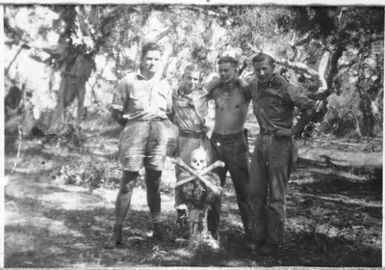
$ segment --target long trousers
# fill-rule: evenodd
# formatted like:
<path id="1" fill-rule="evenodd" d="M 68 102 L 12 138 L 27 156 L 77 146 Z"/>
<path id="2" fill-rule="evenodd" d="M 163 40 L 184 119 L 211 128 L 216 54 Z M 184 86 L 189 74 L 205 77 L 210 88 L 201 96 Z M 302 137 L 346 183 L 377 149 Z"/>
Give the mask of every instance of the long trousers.
<path id="1" fill-rule="evenodd" d="M 292 139 L 289 137 L 275 137 L 272 135 L 259 134 L 257 137 L 250 167 L 249 201 L 252 211 L 252 225 L 255 241 L 269 241 L 275 244 L 279 244 L 283 241 L 284 233 L 284 227 L 286 212 L 286 198 L 287 185 L 290 172 L 291 159 L 292 155 Z"/>
<path id="2" fill-rule="evenodd" d="M 250 208 L 247 199 L 247 190 L 249 182 L 249 172 L 248 159 L 249 155 L 247 138 L 244 132 L 235 134 L 223 135 L 212 133 L 211 142 L 213 150 L 213 160 L 222 160 L 225 164 L 225 168 L 219 168 L 217 171 L 221 181 L 221 185 L 224 186 L 227 171 L 229 170 L 235 191 L 238 205 L 245 233 L 247 236 L 249 233 L 249 216 Z M 209 229 L 214 234 L 217 232 L 220 220 L 220 202 L 217 209 L 210 210 L 208 217 Z"/>

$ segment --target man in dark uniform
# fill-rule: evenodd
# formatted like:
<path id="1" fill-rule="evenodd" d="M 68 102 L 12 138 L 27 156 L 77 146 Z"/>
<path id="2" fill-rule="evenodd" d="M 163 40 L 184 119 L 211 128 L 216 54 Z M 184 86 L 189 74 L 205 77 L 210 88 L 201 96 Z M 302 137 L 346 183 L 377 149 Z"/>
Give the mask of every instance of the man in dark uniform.
<path id="1" fill-rule="evenodd" d="M 271 253 L 283 242 L 285 215 L 285 200 L 292 156 L 292 136 L 302 131 L 303 127 L 308 123 L 314 110 L 314 102 L 301 93 L 298 88 L 290 84 L 282 77 L 274 72 L 274 60 L 268 55 L 260 53 L 252 59 L 257 81 L 253 83 L 254 87 L 252 91 L 253 109 L 260 128 L 260 132 L 257 137 L 250 167 L 249 200 L 252 210 L 254 237 L 260 253 L 266 255 Z M 293 128 L 294 109 L 296 106 L 301 112 L 301 117 Z"/>

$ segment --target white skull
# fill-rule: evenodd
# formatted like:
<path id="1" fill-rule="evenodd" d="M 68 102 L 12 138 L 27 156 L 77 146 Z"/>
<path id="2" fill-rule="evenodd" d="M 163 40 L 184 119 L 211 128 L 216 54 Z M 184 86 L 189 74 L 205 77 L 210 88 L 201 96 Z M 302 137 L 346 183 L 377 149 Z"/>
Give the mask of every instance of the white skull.
<path id="1" fill-rule="evenodd" d="M 206 152 L 203 148 L 199 148 L 197 149 L 196 149 L 192 152 L 190 162 L 190 166 L 196 171 L 200 171 L 207 167 L 207 156 Z"/>

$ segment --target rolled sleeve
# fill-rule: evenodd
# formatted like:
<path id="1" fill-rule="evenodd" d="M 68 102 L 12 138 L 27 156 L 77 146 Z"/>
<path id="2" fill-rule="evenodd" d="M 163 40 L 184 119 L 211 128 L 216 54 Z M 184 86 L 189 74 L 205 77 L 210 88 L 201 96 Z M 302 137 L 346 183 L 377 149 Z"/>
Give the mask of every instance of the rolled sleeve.
<path id="1" fill-rule="evenodd" d="M 288 88 L 288 93 L 291 100 L 296 107 L 298 107 L 300 111 L 306 111 L 310 109 L 313 109 L 315 105 L 315 102 L 302 93 L 301 93 L 300 89 L 292 85 L 289 85 Z"/>
<path id="2" fill-rule="evenodd" d="M 194 103 L 196 110 L 196 111 L 201 118 L 201 119 L 205 119 L 208 113 L 208 107 L 207 98 L 204 94 L 203 91 L 197 98 Z"/>
<path id="3" fill-rule="evenodd" d="M 209 99 L 213 98 L 212 97 L 212 93 L 214 90 L 216 88 L 221 85 L 221 81 L 220 78 L 216 77 L 213 77 L 211 81 L 203 85 L 202 90 L 206 93 L 206 97 Z"/>
<path id="4" fill-rule="evenodd" d="M 172 97 L 174 92 L 169 85 L 170 84 L 166 84 L 167 90 L 168 91 L 167 94 L 166 99 L 167 97 L 167 103 L 166 114 L 168 115 L 172 115 L 173 113 L 173 99 Z"/>
<path id="5" fill-rule="evenodd" d="M 128 87 L 127 82 L 123 79 L 119 81 L 116 88 L 114 92 L 112 101 L 111 106 L 114 109 L 122 112 L 124 109 L 128 96 Z"/>

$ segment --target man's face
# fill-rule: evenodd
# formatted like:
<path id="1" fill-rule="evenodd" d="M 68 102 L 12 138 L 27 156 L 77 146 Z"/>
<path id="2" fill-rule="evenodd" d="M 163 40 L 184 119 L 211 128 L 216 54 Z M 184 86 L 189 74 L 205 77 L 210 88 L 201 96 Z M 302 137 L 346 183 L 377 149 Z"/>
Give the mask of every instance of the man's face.
<path id="1" fill-rule="evenodd" d="M 270 65 L 268 60 L 264 60 L 264 61 L 254 63 L 254 68 L 258 81 L 263 82 L 267 82 L 271 80 L 273 76 L 274 72 L 274 67 Z"/>
<path id="2" fill-rule="evenodd" d="M 161 55 L 160 51 L 154 50 L 149 50 L 143 58 L 142 61 L 142 71 L 145 73 L 150 73 L 154 74 L 157 70 L 159 66 Z"/>
<path id="3" fill-rule="evenodd" d="M 184 87 L 187 92 L 190 92 L 196 88 L 197 88 L 199 81 L 200 72 L 198 71 L 196 71 L 186 70 L 182 78 L 182 83 Z"/>
<path id="4" fill-rule="evenodd" d="M 237 77 L 237 68 L 231 64 L 229 63 L 222 63 L 220 64 L 219 65 L 219 74 L 220 78 L 223 82 L 227 83 L 233 80 Z"/>

